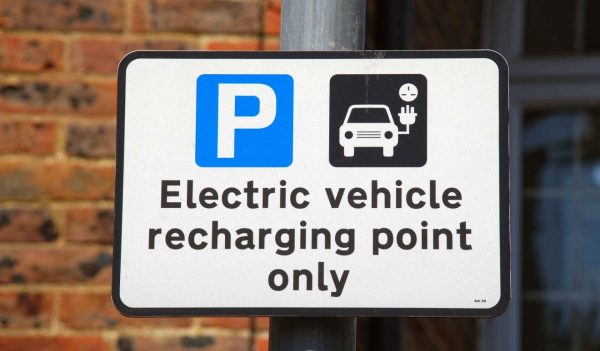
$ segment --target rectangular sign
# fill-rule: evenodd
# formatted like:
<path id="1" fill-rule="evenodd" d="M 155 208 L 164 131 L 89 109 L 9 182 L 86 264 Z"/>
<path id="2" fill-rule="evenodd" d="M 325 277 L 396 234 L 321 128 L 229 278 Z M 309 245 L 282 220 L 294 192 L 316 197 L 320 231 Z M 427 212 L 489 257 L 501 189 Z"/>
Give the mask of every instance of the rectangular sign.
<path id="1" fill-rule="evenodd" d="M 123 314 L 136 316 L 257 315 L 338 316 L 495 316 L 507 308 L 510 292 L 508 212 L 508 68 L 499 53 L 483 51 L 358 52 L 134 52 L 125 57 L 119 66 L 117 177 L 116 181 L 113 301 Z"/>

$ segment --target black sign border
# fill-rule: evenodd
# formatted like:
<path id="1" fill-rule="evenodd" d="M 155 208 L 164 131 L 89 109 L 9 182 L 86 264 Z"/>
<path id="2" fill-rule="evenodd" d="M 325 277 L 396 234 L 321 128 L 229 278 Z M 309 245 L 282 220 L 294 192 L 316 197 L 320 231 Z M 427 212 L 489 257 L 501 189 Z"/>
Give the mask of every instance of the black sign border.
<path id="1" fill-rule="evenodd" d="M 406 317 L 413 316 L 438 317 L 494 317 L 503 313 L 508 306 L 511 293 L 509 211 L 509 123 L 508 118 L 509 100 L 508 85 L 509 73 L 507 63 L 503 56 L 493 50 L 457 50 L 455 51 L 338 51 L 304 52 L 285 51 L 255 52 L 163 51 L 134 51 L 125 56 L 120 63 L 118 69 L 117 136 L 115 194 L 115 204 L 112 286 L 112 295 L 113 303 L 122 314 L 133 317 L 166 317 L 223 316 L 309 316 L 313 317 L 336 316 Z M 501 295 L 497 304 L 490 308 L 335 308 L 311 308 L 237 307 L 143 308 L 129 307 L 120 299 L 122 215 L 124 155 L 125 97 L 126 70 L 129 64 L 137 59 L 388 59 L 489 59 L 495 63 L 499 71 L 499 151 L 500 221 L 500 281 Z"/>

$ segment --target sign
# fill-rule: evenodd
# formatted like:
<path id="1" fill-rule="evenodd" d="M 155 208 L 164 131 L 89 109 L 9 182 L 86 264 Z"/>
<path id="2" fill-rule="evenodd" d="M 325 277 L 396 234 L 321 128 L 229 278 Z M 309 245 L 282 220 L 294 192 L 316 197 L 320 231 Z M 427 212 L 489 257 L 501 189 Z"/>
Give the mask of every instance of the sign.
<path id="1" fill-rule="evenodd" d="M 258 315 L 339 316 L 492 316 L 501 313 L 509 302 L 508 163 L 508 71 L 504 58 L 492 51 L 389 52 L 234 52 L 135 52 L 125 57 L 119 67 L 118 134 L 113 292 L 113 300 L 122 313 L 134 316 Z"/>

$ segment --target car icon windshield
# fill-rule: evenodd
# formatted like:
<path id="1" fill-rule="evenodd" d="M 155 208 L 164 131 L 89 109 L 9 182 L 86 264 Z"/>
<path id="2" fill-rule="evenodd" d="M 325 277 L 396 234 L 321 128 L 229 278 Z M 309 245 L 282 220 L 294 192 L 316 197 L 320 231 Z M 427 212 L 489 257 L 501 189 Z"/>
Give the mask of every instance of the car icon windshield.
<path id="1" fill-rule="evenodd" d="M 385 108 L 381 107 L 352 107 L 346 123 L 392 123 L 388 112 Z"/>

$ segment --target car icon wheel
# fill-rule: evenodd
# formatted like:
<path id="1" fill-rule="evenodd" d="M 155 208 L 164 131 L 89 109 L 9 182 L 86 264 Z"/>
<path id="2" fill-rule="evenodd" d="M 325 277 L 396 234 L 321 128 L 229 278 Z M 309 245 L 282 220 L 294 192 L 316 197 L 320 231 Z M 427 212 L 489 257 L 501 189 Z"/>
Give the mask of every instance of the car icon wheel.
<path id="1" fill-rule="evenodd" d="M 386 157 L 393 157 L 394 153 L 394 148 L 392 147 L 384 147 L 383 150 L 383 156 Z"/>

